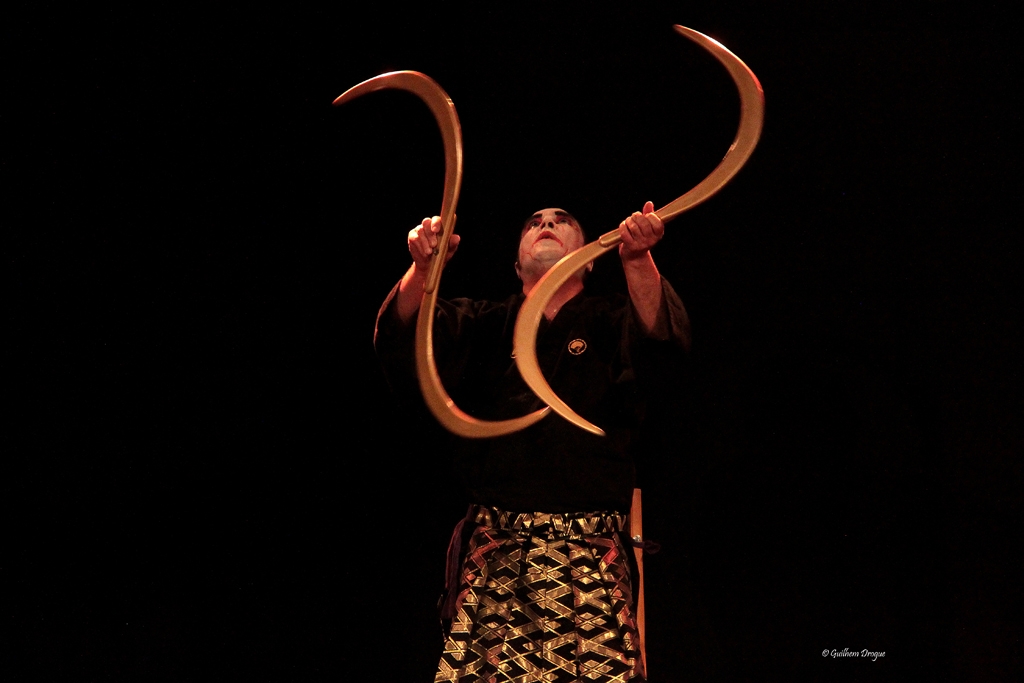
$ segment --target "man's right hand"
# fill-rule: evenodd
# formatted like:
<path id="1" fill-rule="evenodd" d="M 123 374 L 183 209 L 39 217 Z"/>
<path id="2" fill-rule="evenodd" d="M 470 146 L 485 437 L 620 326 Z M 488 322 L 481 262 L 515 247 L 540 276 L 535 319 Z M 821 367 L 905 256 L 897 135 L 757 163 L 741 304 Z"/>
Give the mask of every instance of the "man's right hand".
<path id="1" fill-rule="evenodd" d="M 440 216 L 435 216 L 431 218 L 424 218 L 421 224 L 410 231 L 408 235 L 408 247 L 416 269 L 423 273 L 427 272 L 431 258 L 440 241 L 440 235 L 442 228 Z M 449 241 L 446 261 L 452 258 L 458 248 L 460 236 L 453 233 Z"/>
<path id="2" fill-rule="evenodd" d="M 439 242 L 442 228 L 440 216 L 424 218 L 421 224 L 410 231 L 408 235 L 408 248 L 414 262 L 400 282 L 396 305 L 396 312 L 402 321 L 408 323 L 417 312 L 423 293 L 431 258 Z M 453 233 L 449 241 L 447 259 L 451 259 L 457 250 L 461 237 Z"/>

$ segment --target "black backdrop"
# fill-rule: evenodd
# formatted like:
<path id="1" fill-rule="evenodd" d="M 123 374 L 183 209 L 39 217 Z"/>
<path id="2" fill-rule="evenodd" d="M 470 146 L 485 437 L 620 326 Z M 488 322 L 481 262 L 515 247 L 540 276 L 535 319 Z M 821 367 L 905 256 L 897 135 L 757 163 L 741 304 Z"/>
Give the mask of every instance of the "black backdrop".
<path id="1" fill-rule="evenodd" d="M 443 162 L 439 137 L 427 110 L 410 95 L 383 92 L 335 110 L 330 100 L 356 82 L 391 69 L 416 69 L 435 77 L 458 105 L 467 150 L 459 214 L 464 247 L 446 272 L 442 293 L 486 298 L 511 293 L 517 224 L 538 206 L 564 205 L 597 235 L 651 198 L 660 207 L 713 169 L 731 140 L 739 114 L 733 85 L 718 63 L 669 29 L 678 22 L 722 40 L 760 76 L 768 103 L 763 139 L 748 166 L 719 196 L 671 224 L 655 258 L 688 305 L 696 332 L 690 372 L 653 409 L 638 473 L 645 495 L 645 528 L 665 549 L 648 562 L 649 659 L 654 680 L 911 680 L 926 674 L 962 680 L 1011 680 L 1019 663 L 1020 589 L 1009 557 L 1020 510 L 1018 367 L 1011 329 L 1020 313 L 1012 292 L 1021 242 L 1007 202 L 1018 183 L 1019 96 L 1010 85 L 1009 15 L 993 3 L 967 11 L 938 4 L 926 12 L 858 5 L 638 5 L 608 12 L 586 4 L 530 9 L 458 8 L 447 2 L 410 11 L 384 1 L 362 9 L 191 11 L 169 6 L 17 12 L 5 26 L 10 106 L 4 111 L 10 391 L 14 398 L 3 486 L 9 536 L 1 566 L 12 602 L 4 678 L 66 680 L 430 680 L 439 648 L 435 609 L 448 533 L 464 506 L 432 425 L 411 422 L 397 411 L 373 357 L 372 330 L 378 304 L 409 262 L 403 236 L 418 220 L 439 210 Z M 622 287 L 621 270 L 610 256 L 594 272 L 595 289 Z M 843 648 L 886 652 L 878 661 L 822 656 Z"/>

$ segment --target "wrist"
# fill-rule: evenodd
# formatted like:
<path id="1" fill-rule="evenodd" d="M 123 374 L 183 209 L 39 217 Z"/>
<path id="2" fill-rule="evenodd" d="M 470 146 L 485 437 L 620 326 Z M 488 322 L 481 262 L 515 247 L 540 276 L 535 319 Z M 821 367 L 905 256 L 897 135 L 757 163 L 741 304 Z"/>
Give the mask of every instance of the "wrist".
<path id="1" fill-rule="evenodd" d="M 620 251 L 620 257 L 624 268 L 645 268 L 654 263 L 650 250 L 644 250 L 640 252 L 634 252 Z"/>
<path id="2" fill-rule="evenodd" d="M 420 266 L 415 261 L 400 281 L 400 292 L 405 292 L 413 290 L 417 293 L 421 292 L 426 283 L 429 266 Z"/>
<path id="3" fill-rule="evenodd" d="M 430 261 L 422 264 L 418 262 L 414 261 L 412 269 L 412 276 L 418 279 L 426 279 L 430 269 Z"/>

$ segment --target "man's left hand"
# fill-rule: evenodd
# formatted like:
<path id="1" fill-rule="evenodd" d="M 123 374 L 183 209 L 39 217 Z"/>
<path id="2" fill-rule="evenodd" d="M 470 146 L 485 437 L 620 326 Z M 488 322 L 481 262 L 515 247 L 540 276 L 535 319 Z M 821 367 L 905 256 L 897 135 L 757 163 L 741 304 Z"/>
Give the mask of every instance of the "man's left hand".
<path id="1" fill-rule="evenodd" d="M 619 250 L 620 257 L 624 261 L 628 261 L 645 256 L 654 245 L 662 239 L 664 232 L 664 226 L 661 220 L 654 212 L 654 206 L 652 202 L 646 202 L 642 212 L 635 212 L 620 224 L 619 230 L 622 240 Z"/>

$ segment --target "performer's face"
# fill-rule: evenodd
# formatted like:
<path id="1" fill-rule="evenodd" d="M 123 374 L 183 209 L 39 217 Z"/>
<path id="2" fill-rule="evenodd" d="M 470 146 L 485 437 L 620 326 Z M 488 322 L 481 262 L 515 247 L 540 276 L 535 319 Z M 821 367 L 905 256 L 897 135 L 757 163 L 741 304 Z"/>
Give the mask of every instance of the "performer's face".
<path id="1" fill-rule="evenodd" d="M 526 273 L 537 275 L 542 274 L 564 256 L 584 245 L 584 236 L 576 220 L 564 210 L 556 208 L 548 208 L 537 212 L 525 222 L 521 236 L 517 269 L 521 277 Z"/>

